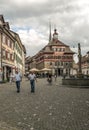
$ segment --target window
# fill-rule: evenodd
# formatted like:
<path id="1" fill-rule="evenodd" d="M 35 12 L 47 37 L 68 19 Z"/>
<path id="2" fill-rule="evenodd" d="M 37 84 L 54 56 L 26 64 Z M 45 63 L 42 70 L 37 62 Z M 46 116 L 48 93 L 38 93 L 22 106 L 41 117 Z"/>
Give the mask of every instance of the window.
<path id="1" fill-rule="evenodd" d="M 65 51 L 65 48 L 63 48 L 63 51 Z"/>
<path id="2" fill-rule="evenodd" d="M 63 66 L 63 62 L 61 62 L 61 66 Z"/>
<path id="3" fill-rule="evenodd" d="M 61 48 L 59 50 L 61 53 Z"/>
<path id="4" fill-rule="evenodd" d="M 58 67 L 60 64 L 60 62 L 58 62 Z"/>
<path id="5" fill-rule="evenodd" d="M 5 54 L 5 50 L 2 50 L 2 55 L 4 58 Z"/>
<path id="6" fill-rule="evenodd" d="M 8 43 L 7 43 L 10 48 L 10 40 L 8 38 Z"/>
<path id="7" fill-rule="evenodd" d="M 59 52 L 59 47 L 58 50 Z"/>
<path id="8" fill-rule="evenodd" d="M 14 44 L 15 43 L 11 42 L 12 46 L 12 49 L 14 49 Z"/>
<path id="9" fill-rule="evenodd" d="M 55 66 L 57 66 L 57 62 L 55 62 Z"/>
<path id="10" fill-rule="evenodd" d="M 5 35 L 3 35 L 2 41 L 5 45 Z"/>
<path id="11" fill-rule="evenodd" d="M 10 59 L 10 53 L 8 53 L 8 59 Z"/>
<path id="12" fill-rule="evenodd" d="M 68 65 L 67 61 L 66 63 L 65 63 L 67 67 Z"/>
<path id="13" fill-rule="evenodd" d="M 66 69 L 66 74 L 68 74 L 68 69 Z"/>
<path id="14" fill-rule="evenodd" d="M 50 62 L 50 65 L 52 65 L 52 62 Z"/>
<path id="15" fill-rule="evenodd" d="M 56 51 L 56 48 L 54 48 L 54 51 Z"/>

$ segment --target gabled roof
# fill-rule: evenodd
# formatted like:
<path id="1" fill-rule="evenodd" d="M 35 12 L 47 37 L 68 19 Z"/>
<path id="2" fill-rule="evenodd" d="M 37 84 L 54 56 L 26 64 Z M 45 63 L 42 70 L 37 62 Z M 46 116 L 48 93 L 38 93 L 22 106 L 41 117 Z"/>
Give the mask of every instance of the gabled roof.
<path id="1" fill-rule="evenodd" d="M 8 28 L 6 29 L 10 29 L 9 22 L 5 22 L 4 25 L 6 27 Z"/>
<path id="2" fill-rule="evenodd" d="M 68 47 L 69 46 L 65 44 L 59 40 L 53 40 L 49 42 L 48 45 L 57 46 L 64 46 Z"/>
<path id="3" fill-rule="evenodd" d="M 3 22 L 1 23 L 5 23 L 3 15 L 0 15 L 0 20 Z"/>
<path id="4" fill-rule="evenodd" d="M 2 26 L 8 28 L 6 29 L 10 29 L 9 22 L 5 22 L 3 15 L 0 15 L 0 21 L 2 22 Z"/>
<path id="5" fill-rule="evenodd" d="M 47 45 L 37 53 L 53 53 L 53 49 L 52 51 L 49 45 Z"/>

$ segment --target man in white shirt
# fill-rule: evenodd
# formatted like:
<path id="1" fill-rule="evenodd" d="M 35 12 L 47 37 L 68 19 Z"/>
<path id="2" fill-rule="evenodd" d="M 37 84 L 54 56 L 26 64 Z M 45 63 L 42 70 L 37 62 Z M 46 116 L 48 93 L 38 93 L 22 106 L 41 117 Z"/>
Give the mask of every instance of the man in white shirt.
<path id="1" fill-rule="evenodd" d="M 35 76 L 34 72 L 31 72 L 28 76 L 28 77 L 30 81 L 31 88 L 31 92 L 34 93 L 35 91 L 35 86 L 36 74 Z"/>
<path id="2" fill-rule="evenodd" d="M 20 73 L 18 73 L 17 69 L 14 77 L 16 82 L 17 92 L 18 94 L 20 91 L 20 84 L 22 76 L 21 77 Z"/>

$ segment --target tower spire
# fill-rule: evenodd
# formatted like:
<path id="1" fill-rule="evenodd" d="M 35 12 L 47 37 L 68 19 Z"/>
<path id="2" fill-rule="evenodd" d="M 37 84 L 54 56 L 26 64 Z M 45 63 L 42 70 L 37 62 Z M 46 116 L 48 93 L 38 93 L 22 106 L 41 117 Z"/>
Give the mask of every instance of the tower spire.
<path id="1" fill-rule="evenodd" d="M 51 35 L 51 22 L 49 20 L 49 42 L 50 42 L 52 38 Z"/>

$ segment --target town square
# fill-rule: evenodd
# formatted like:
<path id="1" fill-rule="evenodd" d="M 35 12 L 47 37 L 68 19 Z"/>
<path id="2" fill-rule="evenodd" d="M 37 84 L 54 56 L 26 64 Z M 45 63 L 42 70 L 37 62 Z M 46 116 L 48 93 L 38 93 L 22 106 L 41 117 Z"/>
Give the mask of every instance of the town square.
<path id="1" fill-rule="evenodd" d="M 54 79 L 52 85 L 49 85 L 45 78 L 41 78 L 37 79 L 35 91 L 35 93 L 31 93 L 30 90 L 30 81 L 24 78 L 22 81 L 21 86 L 21 92 L 19 93 L 16 92 L 16 88 L 15 83 L 0 84 L 0 130 L 60 130 L 58 129 L 65 130 L 77 130 L 75 129 L 82 130 L 88 130 L 89 128 L 89 89 L 85 87 L 82 88 L 78 87 L 78 89 L 75 85 L 75 87 L 65 86 L 61 84 L 61 77 L 58 77 L 56 83 Z"/>
<path id="2" fill-rule="evenodd" d="M 0 0 L 0 130 L 89 130 L 89 0 L 52 0 L 16 0 L 10 1 Z"/>

